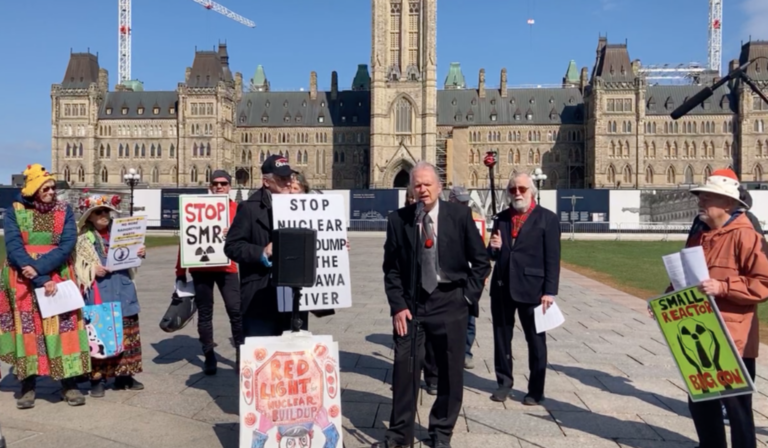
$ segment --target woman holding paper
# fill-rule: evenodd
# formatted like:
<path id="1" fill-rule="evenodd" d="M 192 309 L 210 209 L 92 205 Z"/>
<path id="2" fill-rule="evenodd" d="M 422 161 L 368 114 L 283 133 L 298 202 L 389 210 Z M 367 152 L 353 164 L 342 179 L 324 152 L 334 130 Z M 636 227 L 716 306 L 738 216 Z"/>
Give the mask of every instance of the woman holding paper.
<path id="1" fill-rule="evenodd" d="M 62 383 L 62 396 L 70 406 L 85 405 L 85 398 L 78 388 L 75 378 L 91 371 L 91 361 L 82 312 L 78 310 L 43 318 L 38 303 L 38 295 L 54 296 L 58 289 L 57 284 L 73 279 L 71 256 L 77 239 L 74 214 L 67 204 L 56 199 L 56 185 L 54 177 L 41 164 L 29 165 L 24 172 L 24 186 L 12 209 L 5 213 L 4 226 L 7 259 L 0 273 L 0 361 L 13 365 L 15 374 L 21 382 L 21 392 L 16 408 L 27 409 L 35 406 L 36 376 L 48 376 Z"/>
<path id="2" fill-rule="evenodd" d="M 142 363 L 141 344 L 138 315 L 140 311 L 136 287 L 134 283 L 136 268 L 109 272 L 105 267 L 110 243 L 111 213 L 118 213 L 118 207 L 121 201 L 119 196 L 102 196 L 98 195 L 82 199 L 78 205 L 82 215 L 78 222 L 78 237 L 75 252 L 75 271 L 78 284 L 83 291 L 86 299 L 86 305 L 118 303 L 122 327 L 122 349 L 114 356 L 102 358 L 93 357 L 92 364 L 90 395 L 95 398 L 103 398 L 105 383 L 110 378 L 115 378 L 114 390 L 144 390 L 144 385 L 135 379 L 134 375 L 142 372 Z M 99 348 L 98 336 L 90 334 L 88 339 Z M 138 252 L 139 257 L 145 257 L 145 248 L 141 247 Z"/>
<path id="3" fill-rule="evenodd" d="M 727 328 L 751 376 L 755 376 L 755 360 L 759 343 L 756 332 L 752 332 L 753 317 L 757 309 L 757 304 L 768 300 L 768 259 L 763 249 L 764 236 L 755 231 L 744 209 L 749 207 L 740 197 L 738 176 L 729 168 L 714 171 L 703 185 L 690 191 L 698 197 L 699 213 L 702 225 L 690 235 L 685 247 L 701 246 L 708 266 L 710 279 L 703 281 L 700 288 L 704 293 L 714 297 Z M 722 416 L 721 403 L 725 406 L 730 422 L 732 447 L 751 448 L 756 446 L 756 438 L 751 394 L 694 403 L 689 400 L 689 407 L 700 442 L 701 448 L 727 448 L 726 433 Z"/>

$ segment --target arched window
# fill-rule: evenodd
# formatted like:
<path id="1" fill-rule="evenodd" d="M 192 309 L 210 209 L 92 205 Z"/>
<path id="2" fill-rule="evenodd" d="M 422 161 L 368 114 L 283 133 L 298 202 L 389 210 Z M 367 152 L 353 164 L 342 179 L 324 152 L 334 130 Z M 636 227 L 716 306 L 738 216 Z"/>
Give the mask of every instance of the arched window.
<path id="1" fill-rule="evenodd" d="M 159 183 L 159 172 L 157 167 L 153 167 L 152 173 L 151 176 L 151 182 L 157 184 L 155 183 Z"/>
<path id="2" fill-rule="evenodd" d="M 530 165 L 534 164 L 534 153 L 533 149 L 529 149 L 528 156 L 528 164 Z"/>
<path id="3" fill-rule="evenodd" d="M 78 157 L 83 157 L 83 144 L 81 143 L 79 144 L 78 153 Z"/>
<path id="4" fill-rule="evenodd" d="M 65 167 L 63 171 L 64 177 L 64 179 L 66 182 L 70 182 L 71 180 L 71 176 L 69 167 Z"/>
<path id="5" fill-rule="evenodd" d="M 754 174 L 754 181 L 757 182 L 762 182 L 763 180 L 763 170 L 760 164 L 757 164 L 754 169 L 753 176 Z"/>
<path id="6" fill-rule="evenodd" d="M 534 156 L 534 164 L 540 164 L 541 158 L 540 152 L 539 149 L 537 149 Z"/>
<path id="7" fill-rule="evenodd" d="M 205 173 L 205 180 L 206 184 L 209 184 L 211 180 L 211 177 L 212 171 L 210 167 L 207 167 Z"/>
<path id="8" fill-rule="evenodd" d="M 413 112 L 411 103 L 405 98 L 400 98 L 395 105 L 395 133 L 400 134 L 407 134 L 412 133 L 413 125 Z"/>
<path id="9" fill-rule="evenodd" d="M 122 167 L 120 173 L 120 179 L 124 179 L 125 175 L 126 175 L 127 171 L 125 167 Z"/>
<path id="10" fill-rule="evenodd" d="M 303 165 L 307 165 L 308 163 L 308 154 L 307 150 L 304 150 L 303 152 L 302 163 Z M 249 154 L 249 161 L 250 159 L 250 152 Z"/>
<path id="11" fill-rule="evenodd" d="M 83 167 L 81 165 L 78 169 L 77 176 L 77 181 L 81 183 L 85 182 L 85 172 Z"/>
<path id="12" fill-rule="evenodd" d="M 670 166 L 667 170 L 666 176 L 666 180 L 668 184 L 675 184 L 676 182 L 676 176 L 675 172 L 674 167 Z"/>
<path id="13" fill-rule="evenodd" d="M 646 167 L 645 174 L 645 183 L 648 184 L 653 184 L 653 178 L 654 176 L 652 167 L 650 165 Z"/>
<path id="14" fill-rule="evenodd" d="M 111 158 L 111 145 L 109 144 L 107 144 L 106 149 L 106 158 Z"/>
<path id="15" fill-rule="evenodd" d="M 206 146 L 206 152 L 205 156 L 208 157 L 212 156 L 211 155 L 211 147 L 210 143 L 207 143 Z"/>
<path id="16" fill-rule="evenodd" d="M 632 171 L 630 166 L 626 165 L 623 170 L 623 183 L 627 184 L 631 184 L 632 182 Z"/>
<path id="17" fill-rule="evenodd" d="M 520 164 L 521 162 L 521 157 L 520 150 L 516 148 L 515 153 L 514 160 L 514 164 Z"/>
<path id="18" fill-rule="evenodd" d="M 175 147 L 172 143 L 169 150 L 169 157 L 171 158 L 175 158 Z"/>
<path id="19" fill-rule="evenodd" d="M 100 158 L 104 158 L 105 156 L 105 148 L 103 144 L 101 144 L 99 148 L 99 156 Z"/>
<path id="20" fill-rule="evenodd" d="M 616 174 L 615 169 L 613 165 L 608 166 L 607 175 L 607 182 L 612 186 L 616 184 Z"/>
<path id="21" fill-rule="evenodd" d="M 140 150 L 140 148 L 138 144 L 135 144 L 134 147 L 134 158 L 139 158 Z"/>
<path id="22" fill-rule="evenodd" d="M 471 174 L 470 179 L 470 185 L 473 187 L 477 187 L 478 185 L 478 177 L 477 173 L 473 171 Z"/>
<path id="23" fill-rule="evenodd" d="M 190 171 L 190 181 L 192 182 L 196 182 L 198 181 L 198 177 L 197 168 L 194 166 L 193 166 Z"/>
<path id="24" fill-rule="evenodd" d="M 684 174 L 684 183 L 687 184 L 693 184 L 694 182 L 693 170 L 691 166 L 690 165 L 686 167 Z"/>
<path id="25" fill-rule="evenodd" d="M 514 156 L 513 150 L 510 149 L 508 152 L 507 157 L 507 163 L 509 164 L 513 164 Z"/>
<path id="26" fill-rule="evenodd" d="M 157 147 L 157 157 L 160 158 L 162 157 L 162 149 L 161 144 L 158 144 Z"/>
<path id="27" fill-rule="evenodd" d="M 706 166 L 703 173 L 704 180 L 705 180 L 710 177 L 712 173 L 712 169 L 710 166 Z"/>
<path id="28" fill-rule="evenodd" d="M 173 166 L 171 169 L 171 182 L 174 183 L 178 183 L 178 171 L 176 166 Z"/>
<path id="29" fill-rule="evenodd" d="M 102 184 L 103 183 L 108 183 L 109 181 L 108 169 L 106 167 L 102 167 L 101 171 L 101 175 L 100 175 Z"/>

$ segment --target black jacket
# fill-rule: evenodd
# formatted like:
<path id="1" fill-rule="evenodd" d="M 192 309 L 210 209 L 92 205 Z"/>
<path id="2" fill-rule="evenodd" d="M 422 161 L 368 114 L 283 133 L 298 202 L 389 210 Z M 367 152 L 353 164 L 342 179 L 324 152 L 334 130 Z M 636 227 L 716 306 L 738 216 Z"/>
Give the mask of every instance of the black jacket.
<path id="1" fill-rule="evenodd" d="M 240 203 L 234 220 L 227 234 L 224 250 L 228 258 L 239 264 L 241 288 L 241 310 L 245 313 L 255 295 L 263 290 L 265 302 L 263 306 L 267 312 L 273 308 L 277 312 L 276 288 L 270 284 L 271 268 L 262 264 L 262 256 L 265 247 L 271 242 L 272 222 L 272 202 L 271 193 L 263 187 L 254 193 L 245 201 Z"/>
<path id="2" fill-rule="evenodd" d="M 440 269 L 448 281 L 460 284 L 464 291 L 464 295 L 470 302 L 470 313 L 476 317 L 479 313 L 479 302 L 484 286 L 484 282 L 490 271 L 490 262 L 481 236 L 474 222 L 470 208 L 462 204 L 440 201 L 437 228 L 438 257 Z M 392 315 L 405 309 L 413 310 L 411 274 L 413 251 L 421 249 L 415 230 L 419 227 L 415 224 L 416 203 L 389 213 L 383 265 L 385 290 L 390 306 Z M 421 283 L 420 257 L 417 256 L 416 281 L 417 287 Z"/>
<path id="3" fill-rule="evenodd" d="M 494 232 L 499 229 L 502 240 L 502 248 L 493 250 L 489 245 L 488 251 L 495 264 L 491 281 L 490 295 L 493 300 L 506 300 L 510 298 L 518 303 L 539 304 L 543 295 L 557 296 L 559 288 L 560 268 L 561 236 L 560 225 L 557 215 L 538 204 L 531 212 L 523 225 L 513 246 L 512 241 L 512 214 L 509 208 L 498 214 L 493 226 Z"/>

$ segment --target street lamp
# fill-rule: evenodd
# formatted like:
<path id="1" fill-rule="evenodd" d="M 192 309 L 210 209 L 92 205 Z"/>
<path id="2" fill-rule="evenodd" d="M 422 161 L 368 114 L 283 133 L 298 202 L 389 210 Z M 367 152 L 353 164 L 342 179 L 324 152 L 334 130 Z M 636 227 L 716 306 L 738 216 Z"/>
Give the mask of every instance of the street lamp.
<path id="1" fill-rule="evenodd" d="M 140 179 L 140 175 L 138 175 L 135 169 L 131 168 L 128 173 L 124 175 L 124 180 L 126 184 L 130 187 L 130 216 L 133 216 L 134 206 L 134 190 L 135 186 L 139 183 Z"/>
<path id="2" fill-rule="evenodd" d="M 536 184 L 537 190 L 537 203 L 540 203 L 540 193 L 543 182 L 547 179 L 547 175 L 543 173 L 540 168 L 536 168 L 533 173 L 531 177 Z"/>

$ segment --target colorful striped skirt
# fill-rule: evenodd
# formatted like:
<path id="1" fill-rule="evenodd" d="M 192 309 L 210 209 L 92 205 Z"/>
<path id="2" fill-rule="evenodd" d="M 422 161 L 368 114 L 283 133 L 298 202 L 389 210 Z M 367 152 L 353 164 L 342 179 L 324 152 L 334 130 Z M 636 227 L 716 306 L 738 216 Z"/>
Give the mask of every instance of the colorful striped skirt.
<path id="1" fill-rule="evenodd" d="M 141 341 L 140 334 L 139 319 L 138 315 L 133 316 L 123 317 L 123 352 L 116 356 L 104 359 L 92 359 L 92 370 L 90 376 L 92 380 L 106 379 L 121 376 L 135 375 L 143 371 L 142 364 Z"/>

